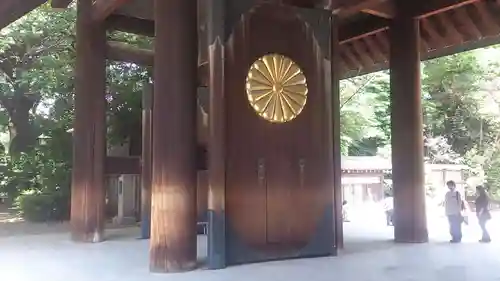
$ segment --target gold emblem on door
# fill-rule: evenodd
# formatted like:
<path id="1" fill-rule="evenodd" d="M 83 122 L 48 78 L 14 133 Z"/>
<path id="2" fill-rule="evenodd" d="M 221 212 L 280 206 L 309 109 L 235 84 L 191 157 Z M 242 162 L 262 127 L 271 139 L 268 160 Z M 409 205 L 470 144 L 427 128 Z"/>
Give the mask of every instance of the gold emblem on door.
<path id="1" fill-rule="evenodd" d="M 306 78 L 302 70 L 294 61 L 287 57 L 279 54 L 268 54 L 255 61 L 249 69 L 246 81 L 246 89 L 248 101 L 258 115 L 267 120 L 274 123 L 282 123 L 290 121 L 297 117 L 302 111 L 306 104 L 308 91 Z"/>

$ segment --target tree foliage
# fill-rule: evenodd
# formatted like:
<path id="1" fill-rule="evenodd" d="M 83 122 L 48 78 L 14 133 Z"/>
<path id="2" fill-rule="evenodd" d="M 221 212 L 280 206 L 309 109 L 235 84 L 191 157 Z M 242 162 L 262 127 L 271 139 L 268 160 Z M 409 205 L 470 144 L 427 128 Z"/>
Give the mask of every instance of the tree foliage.
<path id="1" fill-rule="evenodd" d="M 0 185 L 0 193 L 8 194 L 9 198 L 15 201 L 21 212 L 25 217 L 32 220 L 63 219 L 68 217 L 72 156 L 72 135 L 74 82 L 75 46 L 74 24 L 76 15 L 74 8 L 61 12 L 55 12 L 47 7 L 41 7 L 10 26 L 2 32 L 0 43 L 0 129 L 9 136 L 9 150 L 2 153 L 0 159 L 1 178 Z M 107 63 L 107 86 L 106 98 L 108 102 L 108 141 L 110 145 L 135 141 L 140 149 L 141 121 L 141 97 L 143 84 L 149 81 L 150 74 L 147 69 L 128 63 Z M 109 34 L 110 40 L 125 42 L 143 47 L 151 47 L 151 40 L 140 36 L 127 36 L 123 33 L 114 32 Z"/>
<path id="2" fill-rule="evenodd" d="M 422 98 L 424 129 L 424 142 L 425 160 L 430 163 L 449 164 L 466 164 L 470 166 L 472 174 L 488 184 L 494 194 L 500 187 L 500 116 L 500 83 L 499 74 L 500 52 L 491 52 L 492 48 L 467 52 L 428 61 L 422 63 Z M 342 116 L 347 128 L 342 131 L 349 141 L 347 153 L 351 155 L 371 155 L 382 154 L 387 157 L 390 150 L 390 91 L 389 76 L 381 74 L 371 74 L 369 83 L 363 83 L 367 78 L 359 77 L 343 83 L 361 85 L 353 96 L 348 93 L 353 91 L 345 86 L 343 96 L 348 95 L 350 105 L 342 108 Z M 493 55 L 486 61 L 481 55 L 486 52 Z"/>
<path id="3" fill-rule="evenodd" d="M 40 117 L 36 113 L 37 108 L 44 103 L 67 97 L 71 92 L 73 80 L 74 38 L 74 12 L 56 13 L 44 7 L 33 12 L 21 20 L 11 25 L 2 32 L 0 42 L 0 102 L 6 118 L 0 120 L 9 129 L 10 145 L 9 149 L 11 153 L 29 152 L 33 148 L 40 133 Z"/>

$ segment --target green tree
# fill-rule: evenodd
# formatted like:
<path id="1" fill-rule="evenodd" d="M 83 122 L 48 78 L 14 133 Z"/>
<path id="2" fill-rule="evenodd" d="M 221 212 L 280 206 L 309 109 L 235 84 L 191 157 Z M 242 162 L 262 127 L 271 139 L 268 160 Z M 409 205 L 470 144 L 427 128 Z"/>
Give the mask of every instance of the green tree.
<path id="1" fill-rule="evenodd" d="M 443 136 L 447 139 L 453 150 L 461 155 L 465 155 L 470 150 L 485 136 L 484 132 L 489 130 L 491 125 L 487 120 L 483 119 L 480 113 L 479 91 L 484 79 L 485 71 L 478 61 L 474 52 L 469 52 L 440 58 L 426 62 L 423 69 L 424 75 L 423 82 L 425 113 L 425 134 L 430 137 Z"/>
<path id="2" fill-rule="evenodd" d="M 72 156 L 72 124 L 74 113 L 74 71 L 75 53 L 74 44 L 75 36 L 74 32 L 75 10 L 72 8 L 62 12 L 56 12 L 44 6 L 24 17 L 3 31 L 0 45 L 0 131 L 9 133 L 11 141 L 10 149 L 12 153 L 0 155 L 0 193 L 7 193 L 11 199 L 15 199 L 24 216 L 32 220 L 63 219 L 68 217 Z M 117 144 L 129 141 L 140 149 L 141 131 L 141 101 L 142 87 L 150 78 L 149 70 L 133 64 L 109 62 L 107 66 L 108 133 L 109 145 Z M 152 39 L 118 32 L 109 33 L 110 40 L 125 42 L 139 47 L 150 48 Z"/>
<path id="3" fill-rule="evenodd" d="M 71 9 L 65 12 L 57 13 L 44 6 L 34 11 L 24 18 L 11 25 L 2 32 L 0 42 L 0 103 L 7 118 L 10 138 L 10 153 L 28 152 L 36 143 L 36 139 L 40 134 L 39 126 L 35 114 L 42 101 L 52 101 L 58 98 L 58 94 L 67 94 L 72 82 L 74 51 L 74 40 L 73 29 L 75 14 Z M 0 118 L 0 122 L 7 120 Z"/>

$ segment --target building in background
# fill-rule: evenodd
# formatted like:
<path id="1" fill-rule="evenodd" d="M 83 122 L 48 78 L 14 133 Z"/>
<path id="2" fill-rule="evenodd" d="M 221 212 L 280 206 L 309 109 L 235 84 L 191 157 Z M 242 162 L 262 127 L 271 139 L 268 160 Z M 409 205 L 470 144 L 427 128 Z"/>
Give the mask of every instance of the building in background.
<path id="1" fill-rule="evenodd" d="M 392 183 L 392 167 L 391 160 L 382 157 L 374 156 L 348 156 L 342 158 L 342 175 L 343 199 L 349 202 L 350 206 L 353 208 L 359 207 L 379 202 L 384 199 L 384 191 L 391 189 Z M 444 196 L 446 190 L 446 182 L 452 180 L 456 182 L 459 191 L 465 194 L 467 177 L 468 166 L 464 165 L 448 164 L 429 164 L 425 163 L 425 176 L 426 192 L 429 199 L 438 199 Z"/>

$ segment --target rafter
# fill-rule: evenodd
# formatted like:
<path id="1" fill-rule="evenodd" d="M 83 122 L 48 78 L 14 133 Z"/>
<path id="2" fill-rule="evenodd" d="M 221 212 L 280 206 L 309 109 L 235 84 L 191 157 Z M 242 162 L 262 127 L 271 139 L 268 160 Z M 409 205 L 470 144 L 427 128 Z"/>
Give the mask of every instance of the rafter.
<path id="1" fill-rule="evenodd" d="M 492 12 L 499 12 L 499 8 L 497 3 L 489 3 L 480 1 L 474 4 L 473 11 L 477 13 L 477 17 L 475 19 L 481 26 L 481 30 L 483 30 L 484 35 L 489 36 L 493 36 L 497 35 L 500 31 L 500 26 L 497 20 L 493 17 Z"/>
<path id="2" fill-rule="evenodd" d="M 155 33 L 154 21 L 136 18 L 131 17 L 122 15 L 111 15 L 106 18 L 106 25 L 108 29 L 131 33 L 145 36 L 154 37 Z"/>
<path id="3" fill-rule="evenodd" d="M 341 73 L 345 73 L 350 70 L 349 69 L 349 68 L 346 62 L 345 63 L 345 59 L 341 56 L 339 56 L 339 62 L 338 71 L 340 71 Z"/>
<path id="4" fill-rule="evenodd" d="M 107 58 L 112 60 L 117 61 L 132 63 L 145 66 L 152 66 L 154 61 L 154 52 L 153 50 L 137 48 L 126 43 L 113 41 L 109 41 L 107 44 Z"/>
<path id="5" fill-rule="evenodd" d="M 124 4 L 131 0 L 96 0 L 94 4 L 93 19 L 96 21 L 103 21 L 109 16 L 117 9 Z"/>
<path id="6" fill-rule="evenodd" d="M 0 29 L 4 28 L 11 23 L 17 20 L 23 16 L 46 2 L 47 0 L 0 0 Z"/>
<path id="7" fill-rule="evenodd" d="M 383 54 L 382 48 L 379 45 L 374 39 L 373 36 L 368 36 L 363 39 L 364 43 L 368 46 L 368 50 L 374 58 L 374 60 L 378 63 L 387 61 L 387 56 Z"/>
<path id="8" fill-rule="evenodd" d="M 350 69 L 355 69 L 364 67 L 363 66 L 363 64 L 356 56 L 352 51 L 351 48 L 352 48 L 351 44 L 344 44 L 343 46 L 342 44 L 341 54 L 345 59 L 346 62 Z"/>
<path id="9" fill-rule="evenodd" d="M 419 1 L 420 7 L 416 14 L 417 16 L 422 18 L 445 12 L 451 10 L 456 9 L 479 1 L 481 0 L 437 0 L 435 1 Z"/>
<path id="10" fill-rule="evenodd" d="M 345 47 L 346 46 L 343 46 L 340 51 L 340 58 L 343 63 L 343 66 L 346 72 L 358 69 L 360 66 L 354 62 L 352 61 L 346 56 L 344 51 Z"/>
<path id="11" fill-rule="evenodd" d="M 429 36 L 429 37 L 432 41 L 432 47 L 437 48 L 441 48 L 446 47 L 446 42 L 444 41 L 442 36 L 437 32 L 433 22 L 432 23 L 431 18 L 425 18 L 421 20 L 421 24 L 422 28 Z"/>
<path id="12" fill-rule="evenodd" d="M 109 41 L 107 44 L 107 48 L 106 52 L 107 58 L 113 61 L 132 63 L 143 66 L 149 67 L 153 66 L 154 62 L 154 51 L 152 50 L 139 48 L 126 43 L 113 41 Z M 198 65 L 198 86 L 202 87 L 206 87 L 208 84 L 208 76 L 209 68 L 207 62 L 200 62 Z"/>
<path id="13" fill-rule="evenodd" d="M 458 23 L 459 22 L 460 22 L 465 30 L 470 36 L 469 40 L 472 39 L 477 39 L 482 37 L 483 36 L 481 32 L 477 27 L 475 23 L 473 22 L 468 14 L 468 13 L 464 8 L 460 8 L 453 11 L 454 17 Z"/>
<path id="14" fill-rule="evenodd" d="M 51 7 L 55 9 L 64 9 L 68 7 L 73 1 L 74 0 L 51 0 Z"/>
<path id="15" fill-rule="evenodd" d="M 448 41 L 452 44 L 459 44 L 463 42 L 464 40 L 463 36 L 459 33 L 454 24 L 449 17 L 450 16 L 446 13 L 442 13 L 435 16 L 439 22 L 440 22 L 444 29 L 446 34 L 445 35 Z"/>
<path id="16" fill-rule="evenodd" d="M 388 54 L 390 50 L 389 41 L 386 30 L 375 34 L 374 37 L 376 41 L 379 45 L 380 46 L 383 53 Z"/>
<path id="17" fill-rule="evenodd" d="M 388 1 L 383 3 L 378 3 L 372 7 L 368 7 L 364 9 L 361 10 L 361 12 L 375 16 L 383 18 L 389 19 L 394 17 L 396 13 L 395 8 L 392 2 Z"/>
<path id="18" fill-rule="evenodd" d="M 352 24 L 347 24 L 339 26 L 339 39 L 341 44 L 353 41 L 363 37 L 378 33 L 388 29 L 389 21 L 386 19 L 371 17 L 369 19 L 360 23 Z"/>
<path id="19" fill-rule="evenodd" d="M 329 6 L 333 13 L 338 15 L 341 18 L 350 16 L 360 12 L 364 9 L 369 9 L 377 6 L 387 1 L 385 0 L 332 0 Z"/>
<path id="20" fill-rule="evenodd" d="M 341 27 L 339 36 L 341 43 L 349 42 L 357 39 L 377 33 L 388 28 L 389 23 L 388 19 L 372 17 L 360 22 L 352 23 L 349 26 Z M 481 0 L 436 0 L 432 1 L 419 1 L 414 15 L 418 18 L 424 18 L 439 13 L 455 9 L 467 5 L 480 1 Z M 369 0 L 330 0 L 336 2 L 337 6 L 330 5 L 327 7 L 337 7 L 336 12 L 339 13 L 342 11 L 342 3 L 344 3 L 345 7 L 352 7 L 356 4 L 360 5 L 362 4 L 367 5 L 366 1 L 371 1 Z M 411 2 L 413 1 L 407 0 Z"/>
<path id="21" fill-rule="evenodd" d="M 426 39 L 422 36 L 421 35 L 420 42 L 420 50 L 421 54 L 426 54 L 430 49 L 429 45 Z"/>
<path id="22" fill-rule="evenodd" d="M 370 55 L 370 52 L 368 52 L 366 47 L 363 46 L 364 44 L 362 40 L 354 40 L 351 45 L 354 49 L 354 51 L 360 59 L 364 67 L 365 66 L 369 66 L 374 64 L 375 62 Z"/>
<path id="23" fill-rule="evenodd" d="M 389 0 L 331 0 L 327 6 L 327 7 L 331 9 L 333 13 L 337 14 L 341 17 L 348 17 L 360 12 L 367 12 L 367 13 L 386 18 L 390 18 L 394 15 L 394 11 L 391 6 Z M 419 17 L 425 17 L 429 16 L 476 2 L 481 0 L 436 0 L 434 1 L 418 1 L 418 5 L 415 5 L 415 15 Z M 384 7 L 385 3 L 389 3 L 388 7 Z M 414 1 L 408 1 L 409 4 Z"/>

